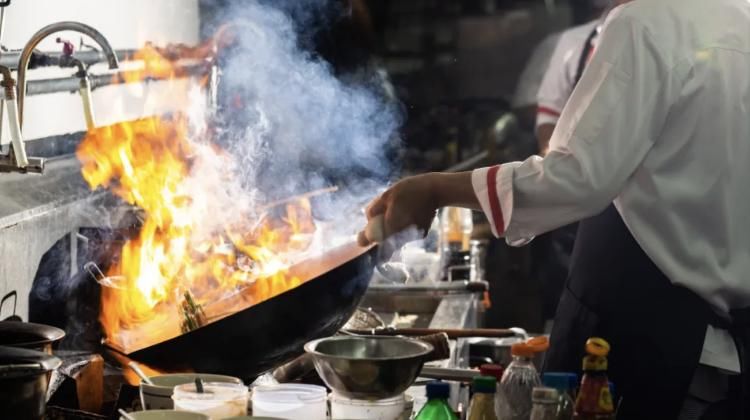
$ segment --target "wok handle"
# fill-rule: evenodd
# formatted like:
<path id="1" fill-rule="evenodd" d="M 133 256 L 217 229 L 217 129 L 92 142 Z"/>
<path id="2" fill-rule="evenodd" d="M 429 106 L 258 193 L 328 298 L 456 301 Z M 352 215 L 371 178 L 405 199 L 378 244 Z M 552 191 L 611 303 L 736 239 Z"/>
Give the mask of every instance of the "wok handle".
<path id="1" fill-rule="evenodd" d="M 385 328 L 382 329 L 347 330 L 347 332 L 358 335 L 392 335 L 415 336 L 423 336 L 442 333 L 447 334 L 450 339 L 475 337 L 498 338 L 512 337 L 516 335 L 515 332 L 509 329 L 483 329 L 479 328 L 471 329 L 441 329 L 419 328 Z"/>

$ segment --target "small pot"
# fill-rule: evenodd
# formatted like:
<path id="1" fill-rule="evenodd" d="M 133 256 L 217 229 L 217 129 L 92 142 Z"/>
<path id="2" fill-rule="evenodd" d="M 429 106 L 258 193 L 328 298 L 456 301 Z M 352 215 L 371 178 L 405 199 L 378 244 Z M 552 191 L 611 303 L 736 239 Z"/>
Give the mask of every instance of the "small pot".
<path id="1" fill-rule="evenodd" d="M 0 346 L 0 407 L 2 407 L 3 418 L 18 419 L 40 420 L 44 418 L 47 388 L 49 383 L 49 374 L 61 365 L 61 359 L 42 352 L 21 348 Z"/>
<path id="2" fill-rule="evenodd" d="M 65 332 L 58 328 L 42 324 L 31 323 L 15 321 L 0 321 L 0 346 L 8 346 L 25 348 L 44 352 L 51 355 L 53 344 L 61 339 L 65 336 Z"/>

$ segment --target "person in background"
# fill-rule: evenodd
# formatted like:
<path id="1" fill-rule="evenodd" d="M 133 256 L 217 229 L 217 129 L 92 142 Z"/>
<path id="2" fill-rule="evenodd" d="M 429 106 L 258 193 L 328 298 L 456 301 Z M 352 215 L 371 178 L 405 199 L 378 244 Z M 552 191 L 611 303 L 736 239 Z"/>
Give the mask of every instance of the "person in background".
<path id="1" fill-rule="evenodd" d="M 561 34 L 537 92 L 537 105 L 535 125 L 539 152 L 542 156 L 547 153 L 550 138 L 561 113 L 582 73 L 588 60 L 593 52 L 595 39 L 601 23 L 599 17 L 582 25 L 576 26 L 565 31 Z"/>
<path id="2" fill-rule="evenodd" d="M 750 257 L 750 196 L 746 191 L 750 172 L 750 124 L 746 115 L 750 105 L 750 30 L 750 2 L 743 0 L 664 0 L 631 2 L 611 12 L 602 30 L 597 50 L 563 111 L 550 140 L 548 154 L 469 172 L 424 174 L 401 180 L 372 202 L 367 211 L 370 227 L 359 236 L 361 245 L 412 226 L 427 230 L 439 206 L 464 206 L 484 210 L 495 234 L 513 245 L 524 245 L 540 234 L 581 219 L 567 284 L 558 308 L 544 367 L 550 371 L 578 371 L 586 340 L 594 335 L 610 342 L 609 373 L 621 398 L 617 419 L 750 419 Z M 383 227 L 379 235 L 367 234 L 376 230 L 380 220 Z"/>
<path id="3" fill-rule="evenodd" d="M 610 9 L 631 0 L 595 0 L 592 5 L 593 15 L 589 22 L 563 31 L 561 35 L 544 74 L 537 93 L 536 132 L 540 155 L 546 154 L 549 144 L 549 140 L 562 111 L 569 98 L 582 75 L 586 65 L 593 55 L 602 23 Z"/>
<path id="4" fill-rule="evenodd" d="M 543 80 L 562 36 L 570 31 L 569 30 L 553 33 L 545 38 L 535 47 L 520 76 L 511 103 L 514 112 L 523 128 L 533 132 L 535 126 L 535 121 L 537 117 L 538 93 Z M 599 18 L 605 9 L 609 7 L 611 0 L 585 0 L 589 3 L 582 10 L 588 10 L 587 21 L 593 21 Z"/>
<path id="5" fill-rule="evenodd" d="M 535 47 L 520 76 L 511 103 L 512 108 L 514 113 L 517 117 L 522 128 L 529 131 L 534 131 L 537 108 L 537 95 L 543 78 L 551 58 L 560 38 L 561 33 L 554 33 L 549 35 L 544 39 Z"/>

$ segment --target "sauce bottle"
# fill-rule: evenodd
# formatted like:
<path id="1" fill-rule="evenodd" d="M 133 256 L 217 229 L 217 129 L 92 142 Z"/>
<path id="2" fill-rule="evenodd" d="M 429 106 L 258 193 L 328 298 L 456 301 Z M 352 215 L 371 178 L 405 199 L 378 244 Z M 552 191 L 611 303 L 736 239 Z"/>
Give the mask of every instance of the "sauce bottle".
<path id="1" fill-rule="evenodd" d="M 607 375 L 608 363 L 607 356 L 610 350 L 610 345 L 605 339 L 593 337 L 586 341 L 586 355 L 583 360 L 583 375 L 579 392 L 575 403 L 574 420 L 615 420 L 613 400 Z"/>
<path id="2" fill-rule="evenodd" d="M 468 420 L 498 420 L 495 410 L 495 403 L 496 381 L 495 377 L 479 376 L 473 379 L 472 387 L 474 393 L 470 403 L 468 415 Z"/>

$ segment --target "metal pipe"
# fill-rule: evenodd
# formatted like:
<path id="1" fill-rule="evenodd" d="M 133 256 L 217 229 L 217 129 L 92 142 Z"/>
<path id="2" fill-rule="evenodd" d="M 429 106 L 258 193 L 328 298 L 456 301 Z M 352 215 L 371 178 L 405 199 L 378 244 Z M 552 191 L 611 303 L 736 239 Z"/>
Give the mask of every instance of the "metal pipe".
<path id="1" fill-rule="evenodd" d="M 7 103 L 8 107 L 8 112 L 9 128 L 11 140 L 11 149 L 9 156 L 16 167 L 25 168 L 28 164 L 28 158 L 26 154 L 20 129 L 17 118 L 15 87 L 15 82 L 9 69 L 5 67 L 0 67 L 0 74 L 2 74 L 2 80 L 0 83 L 3 89 L 3 102 Z"/>
<path id="2" fill-rule="evenodd" d="M 26 92 L 26 74 L 32 53 L 37 45 L 46 37 L 54 33 L 62 31 L 75 31 L 88 36 L 94 40 L 103 50 L 107 59 L 110 69 L 115 69 L 119 68 L 119 64 L 118 59 L 109 43 L 103 35 L 95 29 L 87 25 L 77 22 L 59 22 L 48 25 L 36 32 L 22 50 L 19 60 L 18 67 L 18 111 L 19 123 L 22 127 L 23 121 L 23 111 Z"/>
<path id="3" fill-rule="evenodd" d="M 80 88 L 81 78 L 73 76 L 71 77 L 31 80 L 27 82 L 26 95 L 31 96 L 64 92 L 68 92 L 73 93 L 78 92 Z M 142 74 L 142 70 L 133 70 L 99 75 L 89 75 L 89 83 L 92 90 L 105 86 L 129 83 L 136 79 L 136 77 L 128 77 L 131 73 L 133 76 Z M 196 64 L 182 66 L 185 76 L 195 76 L 204 74 L 205 70 L 204 65 Z M 158 77 L 151 77 L 144 80 L 145 82 L 152 81 L 167 80 Z"/>
<path id="4" fill-rule="evenodd" d="M 34 50 L 29 61 L 29 69 L 33 69 L 41 67 L 56 67 L 61 65 L 60 55 L 60 51 L 48 52 L 42 52 Z M 80 50 L 75 52 L 75 57 L 83 63 L 87 65 L 95 64 L 107 60 L 106 56 L 103 52 L 94 50 Z M 0 65 L 5 66 L 13 70 L 17 69 L 21 55 L 21 50 L 15 51 L 4 51 L 0 57 Z M 114 51 L 115 55 L 119 62 L 126 61 L 132 58 L 137 50 L 133 49 L 123 49 Z"/>
<path id="5" fill-rule="evenodd" d="M 0 7 L 0 46 L 2 41 L 4 32 L 5 14 L 5 7 Z M 2 144 L 2 129 L 3 123 L 4 105 L 4 101 L 0 101 L 0 144 Z M 5 56 L 4 52 L 0 51 L 0 60 Z M 6 68 L 10 68 L 8 65 Z"/>
<path id="6" fill-rule="evenodd" d="M 91 95 L 91 86 L 88 74 L 86 74 L 79 78 L 80 84 L 79 92 L 83 102 L 84 113 L 87 129 L 90 130 L 94 129 L 96 127 L 94 113 L 93 105 Z"/>

